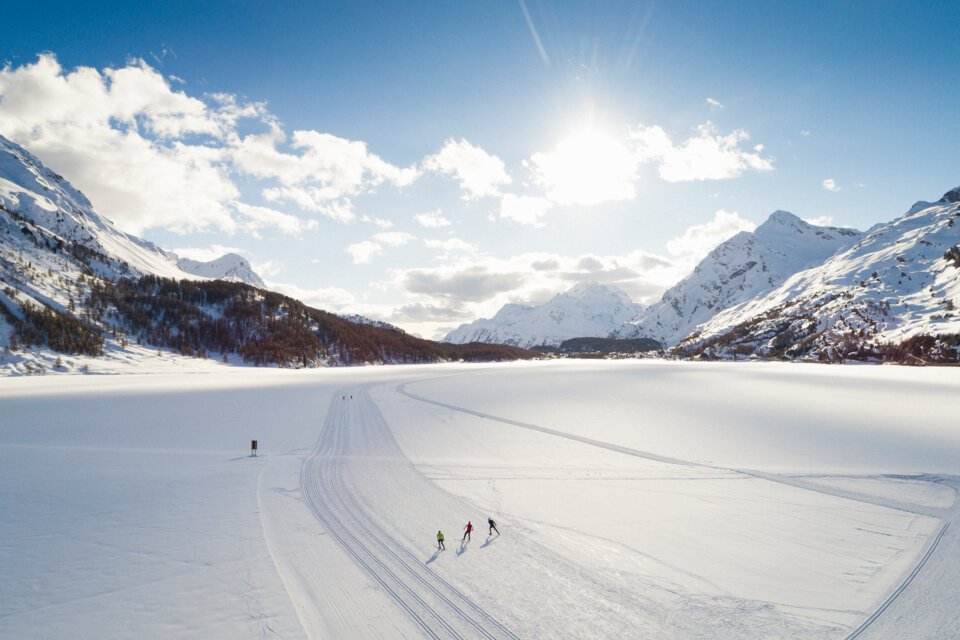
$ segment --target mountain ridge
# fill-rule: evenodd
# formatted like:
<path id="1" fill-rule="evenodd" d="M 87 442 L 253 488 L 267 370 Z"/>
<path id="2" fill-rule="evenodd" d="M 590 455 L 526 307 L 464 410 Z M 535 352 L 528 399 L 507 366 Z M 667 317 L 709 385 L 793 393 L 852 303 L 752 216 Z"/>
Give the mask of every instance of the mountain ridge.
<path id="1" fill-rule="evenodd" d="M 260 288 L 266 288 L 265 284 L 261 277 L 256 273 L 247 259 L 237 253 L 229 252 L 217 258 L 207 261 L 200 261 L 187 258 L 178 258 L 176 262 L 178 268 L 188 274 L 213 279 L 234 280 L 247 283 Z"/>
<path id="2" fill-rule="evenodd" d="M 833 361 L 847 359 L 883 359 L 900 344 L 916 341 L 918 350 L 913 357 L 951 358 L 947 353 L 938 354 L 939 344 L 949 352 L 960 339 L 960 316 L 955 312 L 960 300 L 960 186 L 934 202 L 920 201 L 890 222 L 873 227 L 853 245 L 834 254 L 824 262 L 797 273 L 766 294 L 722 311 L 679 344 L 687 354 L 726 357 L 736 353 L 772 357 L 791 357 Z"/>
<path id="3" fill-rule="evenodd" d="M 814 225 L 787 211 L 777 210 L 752 232 L 742 231 L 717 246 L 694 268 L 693 272 L 665 292 L 660 300 L 646 308 L 615 332 L 616 337 L 629 338 L 648 337 L 672 346 L 691 334 L 699 324 L 707 321 L 723 310 L 772 290 L 794 273 L 820 262 L 862 236 L 858 230 Z"/>
<path id="4" fill-rule="evenodd" d="M 520 349 L 493 345 L 448 345 L 424 340 L 393 329 L 349 321 L 261 287 L 263 283 L 243 257 L 232 253 L 209 262 L 187 261 L 144 240 L 121 231 L 97 213 L 88 199 L 64 178 L 47 168 L 26 150 L 0 136 L 0 347 L 0 373 L 15 374 L 74 369 L 83 370 L 101 357 L 133 365 L 163 349 L 185 356 L 215 357 L 225 362 L 292 367 L 531 358 L 537 355 Z M 200 275 L 183 271 L 179 265 L 198 271 Z"/>
<path id="5" fill-rule="evenodd" d="M 528 348 L 535 346 L 558 346 L 566 339 L 590 336 L 597 337 L 606 337 L 610 332 L 639 311 L 640 306 L 633 302 L 626 293 L 615 287 L 594 282 L 583 282 L 562 293 L 557 294 L 541 305 L 505 304 L 493 317 L 464 324 L 447 334 L 443 341 L 458 344 L 477 342 L 507 344 Z"/>

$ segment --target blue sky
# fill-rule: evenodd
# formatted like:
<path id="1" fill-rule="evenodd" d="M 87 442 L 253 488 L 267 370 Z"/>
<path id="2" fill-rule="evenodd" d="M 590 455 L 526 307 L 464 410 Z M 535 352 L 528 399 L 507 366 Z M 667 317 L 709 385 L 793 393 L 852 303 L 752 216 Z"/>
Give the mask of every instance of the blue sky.
<path id="1" fill-rule="evenodd" d="M 862 228 L 893 218 L 918 199 L 934 199 L 960 182 L 955 146 L 960 136 L 960 7 L 957 3 L 823 2 L 732 3 L 527 2 L 313 3 L 50 3 L 7 7 L 0 51 L 0 133 L 22 144 L 81 188 L 117 224 L 184 255 L 203 258 L 224 249 L 240 250 L 277 287 L 327 309 L 368 314 L 430 337 L 512 301 L 537 302 L 582 280 L 607 281 L 646 301 L 683 276 L 712 245 L 784 208 L 806 218 Z"/>

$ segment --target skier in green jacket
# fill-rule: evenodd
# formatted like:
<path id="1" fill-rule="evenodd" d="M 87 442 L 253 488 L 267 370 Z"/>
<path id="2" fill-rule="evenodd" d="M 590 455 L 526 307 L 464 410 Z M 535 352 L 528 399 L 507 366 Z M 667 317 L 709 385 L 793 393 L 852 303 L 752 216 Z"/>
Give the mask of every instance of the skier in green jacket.
<path id="1" fill-rule="evenodd" d="M 437 533 L 438 549 L 443 550 L 445 550 L 444 542 L 445 536 L 439 529 Z"/>

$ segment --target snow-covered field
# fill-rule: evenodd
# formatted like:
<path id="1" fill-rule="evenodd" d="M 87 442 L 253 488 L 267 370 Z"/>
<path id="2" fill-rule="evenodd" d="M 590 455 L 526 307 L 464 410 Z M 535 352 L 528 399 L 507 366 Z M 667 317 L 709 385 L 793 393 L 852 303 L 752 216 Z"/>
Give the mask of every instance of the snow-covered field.
<path id="1" fill-rule="evenodd" d="M 142 375 L 24 377 L 0 379 L 0 638 L 630 637 L 635 638 L 960 638 L 960 513 L 954 500 L 960 474 L 960 369 L 633 361 L 594 361 L 290 371 L 221 367 Z M 496 518 L 502 536 L 487 536 L 486 516 Z M 469 544 L 459 542 L 468 519 L 477 527 Z M 447 551 L 436 551 L 436 530 L 445 532 Z M 260 456 L 249 457 L 249 440 L 260 442 Z"/>

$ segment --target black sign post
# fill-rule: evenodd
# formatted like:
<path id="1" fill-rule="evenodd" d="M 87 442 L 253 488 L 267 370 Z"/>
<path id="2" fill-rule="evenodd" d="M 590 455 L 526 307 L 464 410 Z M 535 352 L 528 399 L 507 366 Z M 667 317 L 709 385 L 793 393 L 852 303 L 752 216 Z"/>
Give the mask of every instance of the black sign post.
<path id="1" fill-rule="evenodd" d="M 251 443 L 251 456 L 257 456 L 258 442 L 257 440 L 252 440 Z"/>

